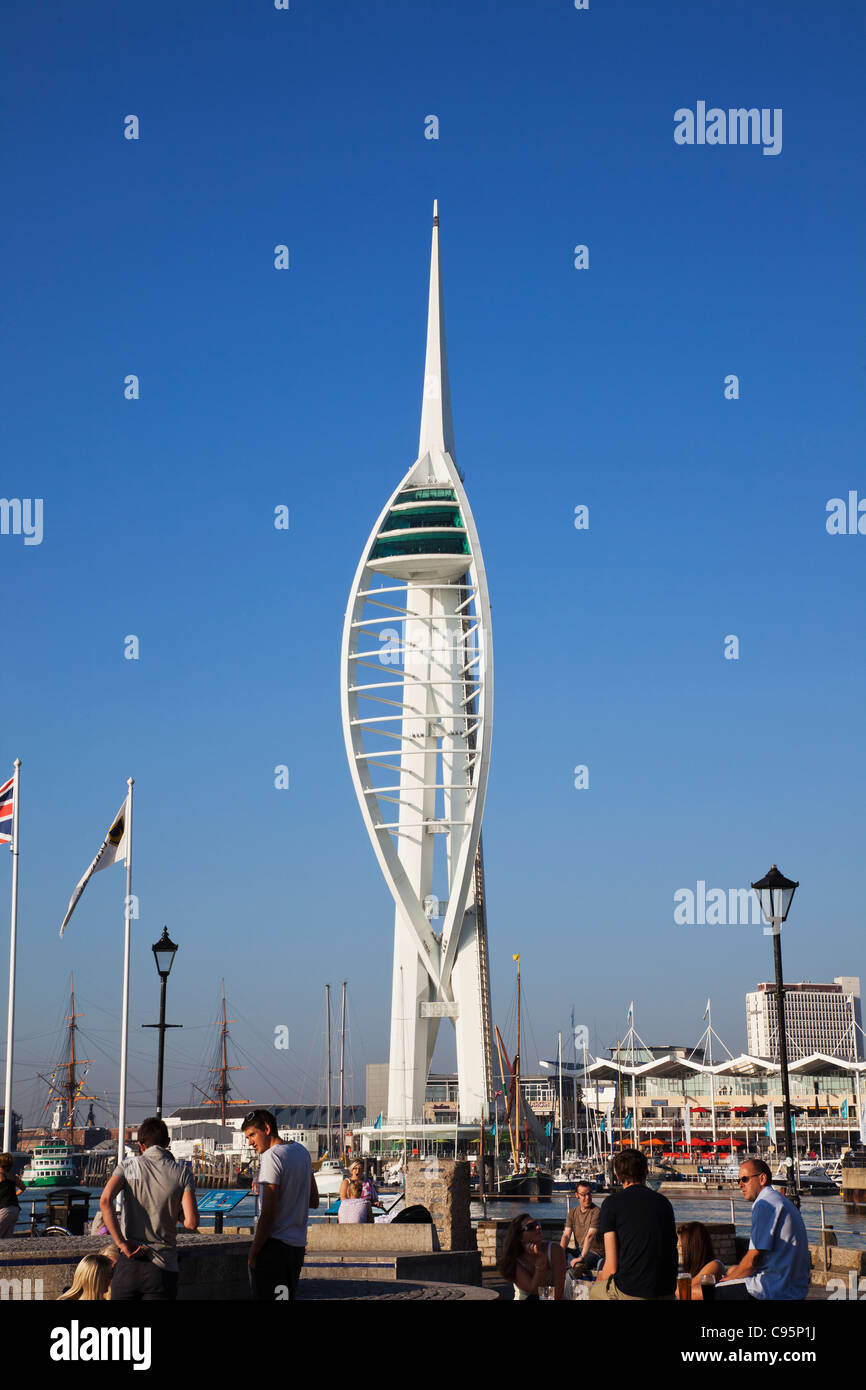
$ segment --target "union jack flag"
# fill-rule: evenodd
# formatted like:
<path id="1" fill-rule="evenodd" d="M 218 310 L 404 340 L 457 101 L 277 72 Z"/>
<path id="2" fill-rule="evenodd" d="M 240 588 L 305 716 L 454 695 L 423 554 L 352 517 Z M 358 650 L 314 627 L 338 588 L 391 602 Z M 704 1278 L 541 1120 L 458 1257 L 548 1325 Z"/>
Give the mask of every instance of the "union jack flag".
<path id="1" fill-rule="evenodd" d="M 15 780 L 14 776 L 0 787 L 0 843 L 10 843 L 12 838 L 14 807 L 14 784 Z"/>

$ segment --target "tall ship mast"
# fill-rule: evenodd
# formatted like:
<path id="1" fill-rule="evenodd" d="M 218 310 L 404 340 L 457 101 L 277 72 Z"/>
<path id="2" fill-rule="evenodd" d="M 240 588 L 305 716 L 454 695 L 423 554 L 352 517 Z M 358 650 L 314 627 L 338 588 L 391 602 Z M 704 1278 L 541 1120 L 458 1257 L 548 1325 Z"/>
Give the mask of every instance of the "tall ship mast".
<path id="1" fill-rule="evenodd" d="M 226 1125 L 227 1109 L 229 1104 L 246 1104 L 246 1097 L 232 1097 L 232 1090 L 229 1080 L 230 1071 L 246 1069 L 242 1066 L 230 1065 L 228 1061 L 229 1023 L 235 1021 L 226 1018 L 226 1002 L 224 978 L 221 983 L 222 994 L 221 1005 L 221 1017 L 215 1022 L 218 1029 L 218 1063 L 208 1069 L 216 1078 L 207 1092 L 199 1090 L 206 1105 L 219 1105 L 222 1126 Z"/>
<path id="2" fill-rule="evenodd" d="M 66 1014 L 67 1036 L 63 1058 L 54 1068 L 50 1077 L 37 1073 L 49 1088 L 49 1094 L 45 1107 L 45 1114 L 53 1109 L 54 1113 L 51 1128 L 58 1134 L 66 1129 L 69 1146 L 74 1147 L 76 1105 L 81 1101 L 93 1102 L 97 1097 L 84 1094 L 87 1072 L 93 1060 L 78 1057 L 76 1047 L 77 1019 L 84 1016 L 75 1012 L 74 975 L 70 975 L 70 1011 Z M 84 1070 L 79 1076 L 79 1070 L 82 1066 Z"/>

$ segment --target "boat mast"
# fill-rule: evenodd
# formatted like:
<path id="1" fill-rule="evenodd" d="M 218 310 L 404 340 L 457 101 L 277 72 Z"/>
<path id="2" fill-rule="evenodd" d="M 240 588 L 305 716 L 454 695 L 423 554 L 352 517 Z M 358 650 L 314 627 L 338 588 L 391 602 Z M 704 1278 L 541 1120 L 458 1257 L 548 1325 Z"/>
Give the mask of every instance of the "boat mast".
<path id="1" fill-rule="evenodd" d="M 342 1155 L 345 1151 L 344 1099 L 344 1074 L 345 1040 L 346 993 L 347 983 L 343 980 L 341 995 L 341 1029 L 340 1054 L 339 1103 L 340 1148 Z"/>
<path id="2" fill-rule="evenodd" d="M 584 1112 L 585 1150 L 588 1159 L 590 1156 L 590 1151 L 591 1147 L 590 1140 L 591 1135 L 590 1131 L 589 1110 L 587 1096 L 587 1072 L 586 1043 L 584 1039 L 583 1046 L 583 1081 L 582 1092 Z M 575 1110 L 575 1145 L 576 1147 L 577 1119 Z"/>
<path id="3" fill-rule="evenodd" d="M 219 1079 L 213 1086 L 213 1099 L 207 1098 L 207 1104 L 220 1105 L 221 1125 L 226 1126 L 227 1103 L 232 1091 L 227 1077 L 229 1071 L 243 1069 L 242 1067 L 229 1065 L 227 1059 L 228 1024 L 235 1020 L 227 1020 L 224 978 L 221 982 L 222 997 L 221 1002 L 221 1018 L 216 1021 L 220 1031 L 220 1047 L 221 1065 L 209 1068 L 210 1072 L 217 1072 Z M 242 1098 L 235 1098 L 235 1103 L 245 1103 Z"/>
<path id="4" fill-rule="evenodd" d="M 332 1158 L 331 1149 L 332 1136 L 331 1113 L 332 1108 L 331 1085 L 331 1019 L 330 996 L 330 985 L 326 983 L 325 988 L 326 1030 L 327 1064 L 327 1104 L 326 1127 L 327 1150 L 328 1156 Z"/>
<path id="5" fill-rule="evenodd" d="M 68 1122 L 70 1147 L 74 1147 L 74 1126 L 75 1098 L 74 1091 L 76 1078 L 75 1073 L 76 1060 L 75 1053 L 75 1030 L 76 1032 L 74 997 L 74 973 L 71 973 L 70 979 L 71 995 L 69 1030 L 70 1059 L 68 1077 Z"/>
<path id="6" fill-rule="evenodd" d="M 516 1152 L 516 1171 L 519 1171 L 520 1127 L 520 985 L 520 958 L 517 954 L 513 957 L 517 964 L 517 1048 L 515 1058 L 515 1118 Z"/>
<path id="7" fill-rule="evenodd" d="M 90 1059 L 76 1058 L 75 1045 L 76 1019 L 80 1016 L 75 1013 L 74 986 L 74 974 L 70 975 L 70 1010 L 66 1018 L 68 1025 L 67 1060 L 57 1064 L 50 1078 L 37 1073 L 49 1086 L 49 1095 L 46 1110 L 50 1107 L 54 1098 L 66 1105 L 66 1120 L 63 1127 L 68 1129 L 70 1146 L 74 1148 L 74 1120 L 76 1103 L 80 1099 L 91 1101 L 97 1097 L 81 1095 L 86 1075 L 86 1069 L 92 1064 Z M 79 1079 L 76 1074 L 77 1065 L 85 1066 L 85 1074 Z M 62 1068 L 66 1073 L 64 1081 L 58 1085 L 56 1078 Z"/>
<path id="8" fill-rule="evenodd" d="M 510 1088 L 506 1086 L 503 1062 L 504 1046 L 497 1025 L 495 1031 L 500 1070 L 503 1098 L 505 1106 L 513 1164 L 515 1163 L 515 1144 L 512 1126 L 513 1116 L 510 1103 Z M 511 1063 L 505 1052 L 505 1062 L 509 1070 L 509 1079 L 513 1084 L 513 1071 Z M 498 1160 L 499 1151 L 498 1106 L 496 1110 L 497 1143 L 496 1147 Z"/>
<path id="9" fill-rule="evenodd" d="M 558 1037 L 559 1101 L 560 1133 L 560 1168 L 564 1168 L 564 1123 L 563 1100 L 562 1065 L 562 1035 L 560 1030 Z"/>
<path id="10" fill-rule="evenodd" d="M 619 1118 L 619 1137 L 620 1147 L 623 1148 L 623 1120 L 622 1097 L 622 1076 L 620 1051 L 621 1045 L 621 1041 L 618 1037 L 617 1044 L 617 1083 Z"/>

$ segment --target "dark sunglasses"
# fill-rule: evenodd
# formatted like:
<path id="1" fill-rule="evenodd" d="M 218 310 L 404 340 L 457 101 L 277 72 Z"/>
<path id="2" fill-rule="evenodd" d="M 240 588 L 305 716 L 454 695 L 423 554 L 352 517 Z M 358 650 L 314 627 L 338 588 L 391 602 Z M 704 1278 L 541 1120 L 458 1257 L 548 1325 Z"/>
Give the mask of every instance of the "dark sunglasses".
<path id="1" fill-rule="evenodd" d="M 541 1230 L 541 1223 L 537 1221 L 526 1223 L 522 1228 L 522 1231 Z"/>

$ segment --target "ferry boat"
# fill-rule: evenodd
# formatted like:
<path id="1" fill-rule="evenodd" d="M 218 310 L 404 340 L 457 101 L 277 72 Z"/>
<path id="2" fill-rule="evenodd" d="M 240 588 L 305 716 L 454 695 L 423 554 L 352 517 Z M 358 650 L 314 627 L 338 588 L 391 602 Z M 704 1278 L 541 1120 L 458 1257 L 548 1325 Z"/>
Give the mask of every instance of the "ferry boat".
<path id="1" fill-rule="evenodd" d="M 48 1142 L 34 1147 L 30 1161 L 22 1173 L 22 1181 L 29 1187 L 44 1188 L 71 1187 L 77 1184 L 77 1174 L 72 1159 L 72 1150 L 69 1144 L 58 1142 Z"/>

